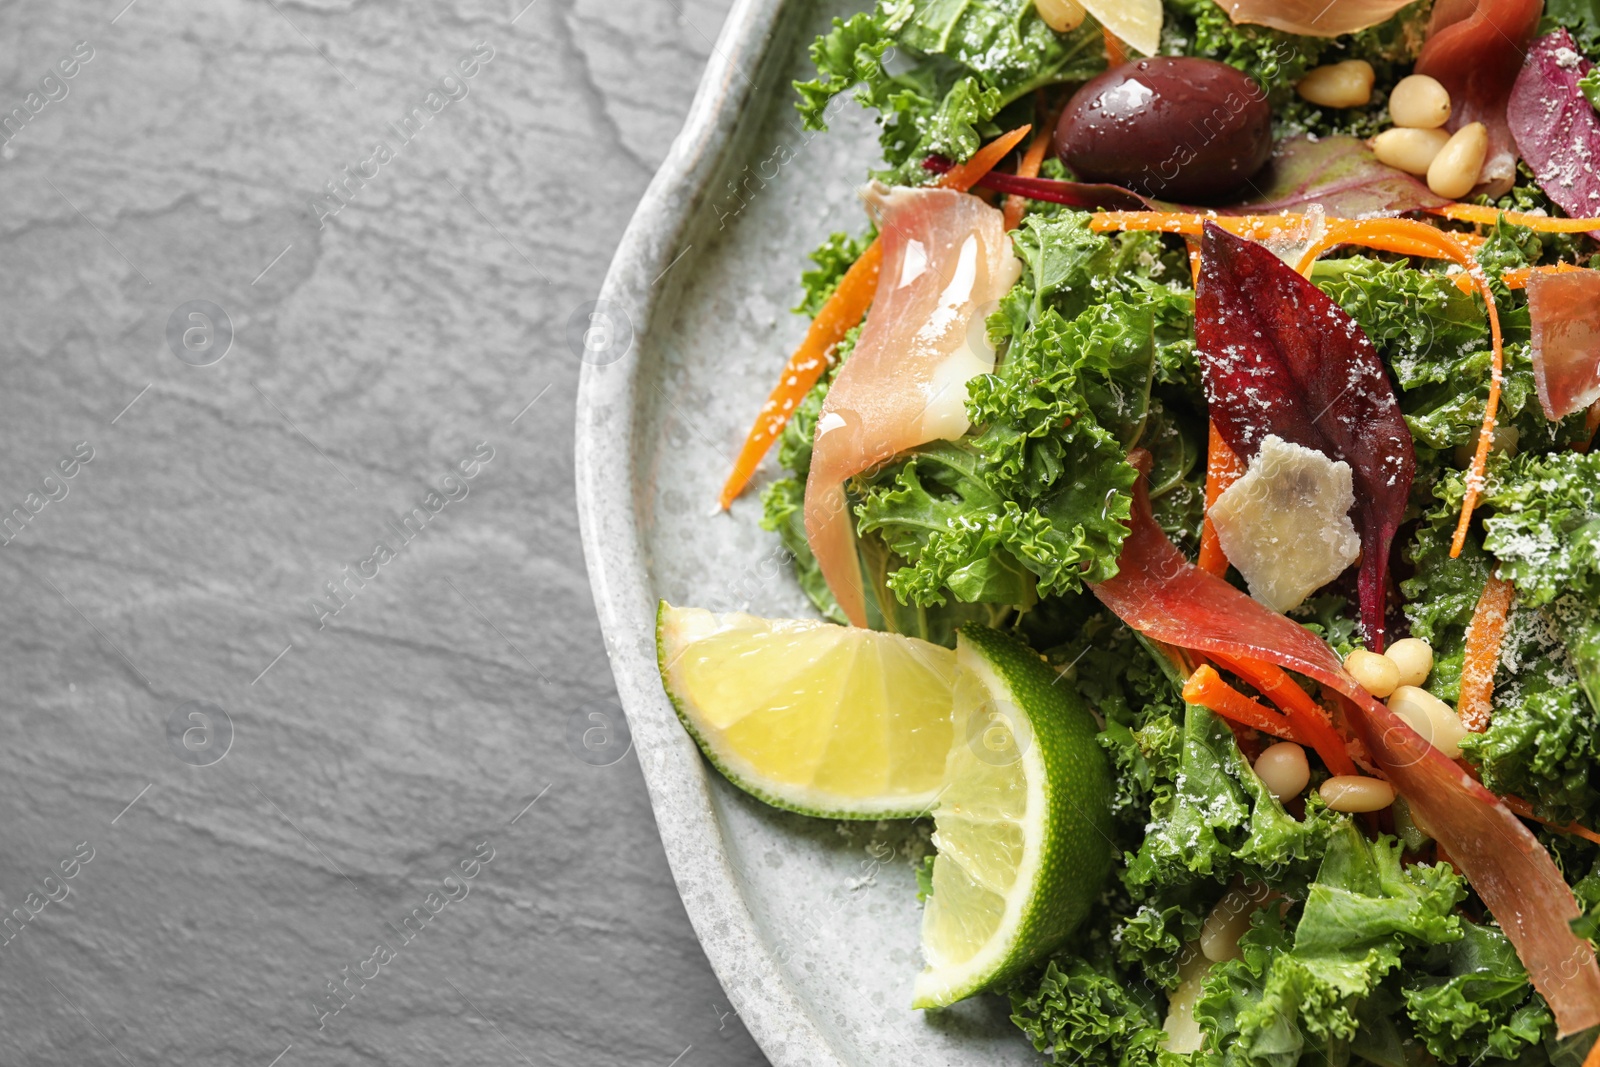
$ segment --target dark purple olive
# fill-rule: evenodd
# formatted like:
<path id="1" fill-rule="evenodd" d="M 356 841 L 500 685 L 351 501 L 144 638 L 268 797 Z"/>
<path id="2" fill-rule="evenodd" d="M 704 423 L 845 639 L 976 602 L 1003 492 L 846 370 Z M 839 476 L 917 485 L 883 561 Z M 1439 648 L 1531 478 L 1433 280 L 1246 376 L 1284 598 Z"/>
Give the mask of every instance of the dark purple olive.
<path id="1" fill-rule="evenodd" d="M 1062 160 L 1082 181 L 1118 183 L 1150 196 L 1176 200 L 1212 200 L 1233 192 L 1267 163 L 1272 149 L 1271 110 L 1262 87 L 1253 78 L 1225 64 L 1208 59 L 1157 56 L 1120 65 L 1089 81 L 1070 99 L 1055 130 L 1055 149 Z"/>

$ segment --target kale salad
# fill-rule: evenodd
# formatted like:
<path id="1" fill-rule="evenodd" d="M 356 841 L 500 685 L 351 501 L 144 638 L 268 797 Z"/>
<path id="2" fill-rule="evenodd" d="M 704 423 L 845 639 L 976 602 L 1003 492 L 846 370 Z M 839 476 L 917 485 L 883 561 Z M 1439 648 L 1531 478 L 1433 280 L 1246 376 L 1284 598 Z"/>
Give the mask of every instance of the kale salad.
<path id="1" fill-rule="evenodd" d="M 933 1012 L 969 996 L 999 996 L 1044 1061 L 1093 1067 L 1593 1064 L 1600 1011 L 1600 501 L 1600 155 L 1600 2 L 1562 0 L 881 0 L 814 42 L 815 78 L 795 85 L 802 120 L 816 130 L 846 93 L 876 115 L 882 158 L 862 161 L 862 224 L 811 251 L 796 312 L 810 324 L 751 429 L 720 503 L 780 539 L 820 619 L 777 620 L 662 605 L 657 621 L 663 683 L 687 730 L 726 779 L 770 804 L 827 819 L 932 818 L 936 852 L 920 870 L 925 967 L 913 1003 Z"/>

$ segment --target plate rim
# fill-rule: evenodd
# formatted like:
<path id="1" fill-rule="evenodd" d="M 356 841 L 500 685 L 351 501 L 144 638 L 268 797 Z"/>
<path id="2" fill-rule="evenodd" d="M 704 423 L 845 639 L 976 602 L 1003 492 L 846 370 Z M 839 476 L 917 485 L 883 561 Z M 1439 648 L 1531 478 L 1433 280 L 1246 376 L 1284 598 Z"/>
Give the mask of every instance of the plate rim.
<path id="1" fill-rule="evenodd" d="M 575 430 L 576 495 L 583 551 L 604 641 L 669 866 L 692 925 L 712 967 L 744 1025 L 772 1063 L 846 1067 L 846 1063 L 815 1020 L 758 929 L 717 826 L 706 763 L 680 726 L 659 681 L 653 627 L 640 634 L 639 618 L 655 616 L 643 549 L 635 517 L 634 410 L 640 346 L 633 342 L 621 356 L 607 363 L 585 361 L 580 373 Z M 739 120 L 773 43 L 784 0 L 735 0 L 726 18 L 684 124 L 634 212 L 605 276 L 595 310 L 621 309 L 637 337 L 644 335 L 659 308 L 653 282 L 667 269 L 739 129 Z"/>

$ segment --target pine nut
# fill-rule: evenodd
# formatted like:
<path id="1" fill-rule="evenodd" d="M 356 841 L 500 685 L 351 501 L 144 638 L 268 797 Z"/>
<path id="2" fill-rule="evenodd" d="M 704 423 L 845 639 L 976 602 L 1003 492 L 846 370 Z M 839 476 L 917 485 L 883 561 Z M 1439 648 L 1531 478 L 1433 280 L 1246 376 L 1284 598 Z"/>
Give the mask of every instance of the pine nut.
<path id="1" fill-rule="evenodd" d="M 1390 806 L 1395 798 L 1394 788 L 1388 782 L 1381 779 L 1360 776 L 1334 776 L 1323 782 L 1319 789 L 1319 794 L 1331 810 L 1350 813 L 1361 813 L 1377 811 Z"/>
<path id="2" fill-rule="evenodd" d="M 1449 93 L 1441 83 L 1429 76 L 1413 74 L 1400 80 L 1390 95 L 1389 106 L 1391 118 L 1396 126 L 1420 129 L 1433 129 L 1443 126 L 1450 116 L 1452 105 Z"/>
<path id="3" fill-rule="evenodd" d="M 1200 950 L 1206 959 L 1216 963 L 1241 957 L 1238 941 L 1250 928 L 1251 918 L 1259 903 L 1266 898 L 1265 887 L 1257 886 L 1230 889 L 1219 901 L 1206 918 L 1199 937 Z"/>
<path id="4" fill-rule="evenodd" d="M 1184 1053 L 1199 1051 L 1203 1043 L 1203 1035 L 1193 1011 L 1203 991 L 1203 980 L 1213 964 L 1191 944 L 1179 956 L 1184 961 L 1180 966 L 1178 986 L 1169 997 L 1167 1015 L 1163 1023 L 1165 1034 L 1164 1047 L 1171 1052 Z"/>
<path id="5" fill-rule="evenodd" d="M 1429 643 L 1414 637 L 1409 637 L 1394 642 L 1383 653 L 1396 664 L 1400 671 L 1399 685 L 1421 687 L 1426 681 L 1433 667 L 1433 652 Z"/>
<path id="6" fill-rule="evenodd" d="M 1040 18 L 1053 30 L 1059 33 L 1070 32 L 1077 29 L 1086 19 L 1086 10 L 1075 0 L 1034 0 L 1034 6 Z"/>
<path id="7" fill-rule="evenodd" d="M 1273 796 L 1281 802 L 1297 796 L 1305 789 L 1309 781 L 1309 767 L 1303 747 L 1293 742 L 1279 742 L 1270 746 L 1260 754 L 1254 765 L 1254 769 Z"/>
<path id="8" fill-rule="evenodd" d="M 1301 97 L 1318 106 L 1332 108 L 1347 108 L 1365 106 L 1370 102 L 1375 76 L 1372 66 L 1364 60 L 1349 60 L 1319 67 L 1308 72 L 1295 87 Z"/>
<path id="9" fill-rule="evenodd" d="M 1387 701 L 1389 709 L 1403 719 L 1420 735 L 1448 758 L 1455 759 L 1461 755 L 1460 740 L 1468 732 L 1450 706 L 1426 690 L 1413 686 L 1400 686 Z"/>
<path id="10" fill-rule="evenodd" d="M 1467 195 L 1476 184 L 1487 155 L 1488 136 L 1485 124 L 1476 122 L 1464 126 L 1453 135 L 1434 159 L 1427 172 L 1427 185 L 1436 195 L 1452 199 L 1458 199 Z"/>
<path id="11" fill-rule="evenodd" d="M 1380 654 L 1360 649 L 1350 652 L 1343 663 L 1346 670 L 1372 696 L 1382 698 L 1389 696 L 1400 683 L 1398 666 L 1391 660 Z"/>
<path id="12" fill-rule="evenodd" d="M 1370 141 L 1369 145 L 1380 162 L 1418 177 L 1425 176 L 1434 160 L 1451 138 L 1445 130 L 1429 129 L 1415 129 L 1396 127 L 1380 133 Z"/>

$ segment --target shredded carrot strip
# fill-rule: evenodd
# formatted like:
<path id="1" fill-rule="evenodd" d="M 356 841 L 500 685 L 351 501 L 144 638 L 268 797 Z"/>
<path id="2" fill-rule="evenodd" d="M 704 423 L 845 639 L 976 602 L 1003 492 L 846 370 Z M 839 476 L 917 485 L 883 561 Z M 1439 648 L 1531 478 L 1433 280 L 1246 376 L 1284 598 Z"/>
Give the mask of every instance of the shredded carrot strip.
<path id="1" fill-rule="evenodd" d="M 802 343 L 788 361 L 781 376 L 751 428 L 718 501 L 724 511 L 745 488 L 769 448 L 781 432 L 798 405 L 833 362 L 833 351 L 848 331 L 861 321 L 876 291 L 882 256 L 881 240 L 874 240 L 844 275 L 834 293 L 828 298 L 811 324 Z"/>
<path id="2" fill-rule="evenodd" d="M 1204 214 L 1151 211 L 1106 211 L 1092 213 L 1089 228 L 1095 232 L 1148 231 L 1200 235 L 1207 221 L 1213 222 L 1238 236 L 1252 238 L 1273 234 L 1281 230 L 1303 224 L 1305 216 L 1292 214 L 1253 216 L 1219 216 Z"/>
<path id="3" fill-rule="evenodd" d="M 1207 467 L 1205 490 L 1206 514 L 1203 523 L 1198 562 L 1200 569 L 1219 576 L 1227 571 L 1229 563 L 1221 545 L 1209 512 L 1219 496 L 1245 473 L 1245 466 L 1222 438 L 1213 420 L 1209 426 Z"/>
<path id="4" fill-rule="evenodd" d="M 1053 135 L 1059 110 L 1053 113 L 1045 113 L 1041 103 L 1041 115 L 1045 120 L 1034 134 L 1027 150 L 1016 171 L 1017 176 L 1030 178 L 1037 177 L 1053 140 Z M 1028 198 L 1014 194 L 1007 197 L 1004 207 L 1004 223 L 1007 230 L 1015 229 L 1019 226 L 1028 203 Z"/>
<path id="5" fill-rule="evenodd" d="M 1198 246 L 1189 248 L 1189 256 L 1191 268 L 1193 287 L 1197 292 L 1199 284 L 1202 266 L 1201 252 Z"/>
<path id="6" fill-rule="evenodd" d="M 1352 244 L 1400 254 L 1452 260 L 1465 266 L 1470 264 L 1469 249 L 1482 245 L 1483 239 L 1471 235 L 1446 233 L 1427 223 L 1415 220 L 1381 218 L 1365 220 L 1329 219 L 1322 238 L 1306 250 L 1299 265 L 1300 273 L 1306 273 L 1318 257 L 1340 244 Z"/>
<path id="7" fill-rule="evenodd" d="M 1206 707 L 1222 717 L 1282 739 L 1300 741 L 1294 726 L 1289 719 L 1241 693 L 1224 681 L 1215 669 L 1209 665 L 1201 665 L 1190 677 L 1183 690 L 1183 698 L 1186 702 Z"/>
<path id="8" fill-rule="evenodd" d="M 1560 263 L 1545 266 L 1517 268 L 1502 274 L 1503 283 L 1510 289 L 1515 290 L 1526 289 L 1532 274 L 1561 274 L 1581 271 L 1587 269 L 1572 264 Z M 1471 293 L 1475 287 L 1473 278 L 1465 272 L 1456 277 L 1455 283 L 1464 293 Z"/>
<path id="9" fill-rule="evenodd" d="M 1514 591 L 1513 584 L 1491 573 L 1478 601 L 1466 635 L 1465 661 L 1462 669 L 1457 713 L 1462 723 L 1470 731 L 1481 732 L 1487 729 L 1492 712 L 1494 678 Z"/>
<path id="10" fill-rule="evenodd" d="M 1224 664 L 1286 712 L 1298 734 L 1316 751 L 1330 771 L 1337 775 L 1356 775 L 1360 773 L 1350 756 L 1345 742 L 1333 727 L 1326 713 L 1286 672 L 1276 665 L 1252 659 L 1225 659 Z"/>
<path id="11" fill-rule="evenodd" d="M 1583 1064 L 1583 1067 L 1600 1067 L 1600 1039 L 1597 1039 L 1595 1044 L 1591 1048 Z"/>
<path id="12" fill-rule="evenodd" d="M 1581 837 L 1589 841 L 1600 844 L 1600 835 L 1578 823 L 1574 822 L 1564 825 L 1555 823 L 1539 817 L 1533 813 L 1532 805 L 1521 798 L 1513 795 L 1504 795 L 1500 798 L 1509 810 L 1521 817 L 1530 819 L 1559 832 Z"/>
<path id="13" fill-rule="evenodd" d="M 1559 233 L 1576 233 L 1600 229 L 1600 218 L 1554 218 L 1548 216 L 1498 210 L 1492 207 L 1459 203 L 1451 203 L 1438 208 L 1430 209 L 1430 213 L 1452 220 L 1485 225 L 1495 225 L 1502 216 L 1509 223 L 1542 232 Z"/>
<path id="14" fill-rule="evenodd" d="M 1128 61 L 1128 52 L 1122 41 L 1108 30 L 1102 28 L 1104 42 L 1108 64 L 1108 69 L 1122 65 Z"/>
<path id="15" fill-rule="evenodd" d="M 968 161 L 955 165 L 933 183 L 938 187 L 960 191 L 967 191 L 1003 160 L 1032 130 L 1032 124 L 1027 124 L 1006 133 L 981 148 Z"/>
<path id="16" fill-rule="evenodd" d="M 862 321 L 875 294 L 882 257 L 882 240 L 875 239 L 845 274 L 812 323 L 802 343 L 792 355 L 747 436 L 718 500 L 725 511 L 749 483 L 762 459 L 798 405 L 832 363 L 833 352 L 847 332 Z M 938 187 L 967 191 L 1014 149 L 1033 127 L 1026 125 L 1006 133 L 981 149 L 969 160 L 952 168 L 933 183 Z"/>

